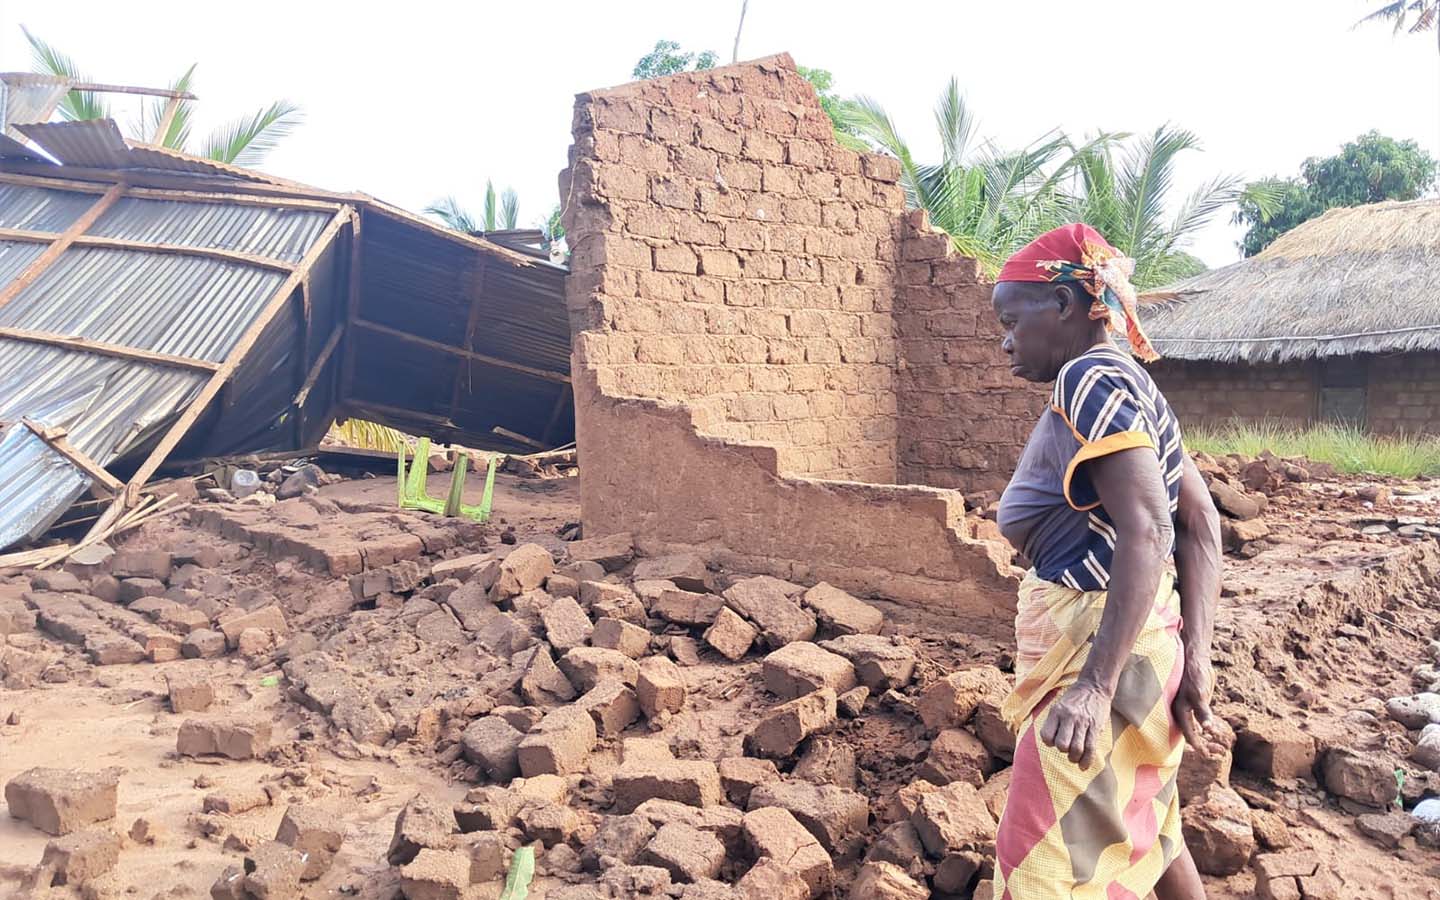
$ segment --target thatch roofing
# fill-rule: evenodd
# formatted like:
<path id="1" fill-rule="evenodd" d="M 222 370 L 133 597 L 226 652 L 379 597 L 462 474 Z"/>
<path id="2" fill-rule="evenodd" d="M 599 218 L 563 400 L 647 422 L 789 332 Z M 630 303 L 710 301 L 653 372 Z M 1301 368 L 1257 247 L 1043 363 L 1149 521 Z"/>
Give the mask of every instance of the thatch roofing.
<path id="1" fill-rule="evenodd" d="M 1334 209 L 1285 233 L 1257 256 L 1189 279 L 1167 288 L 1176 298 L 1149 306 L 1144 318 L 1148 333 L 1163 355 L 1174 359 L 1267 362 L 1356 354 L 1440 349 L 1440 204 L 1438 200 L 1419 200 Z"/>

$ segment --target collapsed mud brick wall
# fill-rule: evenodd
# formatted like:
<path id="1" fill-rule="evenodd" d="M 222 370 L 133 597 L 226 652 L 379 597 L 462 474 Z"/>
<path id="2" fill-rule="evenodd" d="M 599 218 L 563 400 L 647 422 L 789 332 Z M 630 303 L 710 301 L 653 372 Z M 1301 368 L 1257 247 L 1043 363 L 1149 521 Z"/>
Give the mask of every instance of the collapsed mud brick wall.
<path id="1" fill-rule="evenodd" d="M 586 464 L 581 507 L 588 535 L 630 532 L 647 553 L 696 548 L 735 568 L 799 580 L 828 580 L 853 590 L 941 606 L 1006 627 L 1013 613 L 1013 582 L 1006 548 L 975 540 L 958 492 L 894 483 L 910 476 L 931 476 L 961 456 L 972 434 L 1003 444 L 987 421 L 1001 411 L 982 383 L 945 381 L 934 372 L 945 356 L 938 344 L 979 340 L 990 301 L 970 262 L 953 257 L 945 239 L 917 220 L 906 226 L 897 161 L 841 148 L 812 88 L 784 55 L 752 63 L 642 82 L 578 96 L 570 167 L 560 180 L 572 257 L 567 296 L 572 321 L 577 432 Z M 912 378 L 901 352 L 908 343 L 922 352 L 925 370 Z M 998 353 L 998 340 L 971 364 L 978 370 Z M 925 428 L 945 424 L 937 441 L 920 439 Z M 962 476 L 945 477 L 950 486 L 972 487 Z M 924 308 L 906 309 L 913 288 Z M 969 338 L 951 322 L 969 320 Z"/>

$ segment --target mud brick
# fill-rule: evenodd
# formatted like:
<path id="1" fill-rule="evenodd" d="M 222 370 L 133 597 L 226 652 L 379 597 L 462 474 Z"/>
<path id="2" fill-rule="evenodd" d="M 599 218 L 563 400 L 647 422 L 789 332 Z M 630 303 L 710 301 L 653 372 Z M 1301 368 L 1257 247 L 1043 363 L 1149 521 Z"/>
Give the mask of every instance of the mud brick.
<path id="1" fill-rule="evenodd" d="M 744 854 L 742 827 L 743 816 L 740 811 L 724 805 L 699 807 L 671 800 L 656 798 L 643 802 L 635 810 L 635 814 L 643 816 L 658 828 L 673 822 L 679 822 L 713 834 L 721 840 L 731 854 L 738 857 Z"/>
<path id="2" fill-rule="evenodd" d="M 115 817 L 119 771 L 88 772 L 79 770 L 36 767 L 30 769 L 13 778 L 5 787 L 5 798 L 11 817 L 27 821 L 34 827 L 51 835 L 63 836 L 95 823 Z"/>
<path id="3" fill-rule="evenodd" d="M 364 541 L 360 548 L 366 568 L 380 568 L 400 561 L 416 559 L 424 553 L 424 546 L 420 538 L 409 534 L 395 534 Z"/>
<path id="4" fill-rule="evenodd" d="M 157 550 L 135 550 L 123 549 L 116 552 L 111 560 L 110 573 L 120 579 L 137 578 L 155 579 L 163 582 L 170 577 L 172 569 L 172 558 L 169 552 Z"/>
<path id="5" fill-rule="evenodd" d="M 597 647 L 580 647 L 569 651 L 559 661 L 559 667 L 577 691 L 587 692 L 603 680 L 609 678 L 617 679 L 628 685 L 635 685 L 639 674 L 639 668 L 636 662 L 620 652 Z"/>
<path id="6" fill-rule="evenodd" d="M 607 866 L 601 861 L 608 858 L 626 865 L 634 864 L 656 833 L 656 828 L 645 816 L 630 814 L 605 817 L 595 834 L 587 844 L 581 854 L 582 867 L 587 871 L 597 871 Z"/>
<path id="7" fill-rule="evenodd" d="M 507 782 L 519 775 L 518 754 L 519 745 L 524 735 L 503 718 L 493 715 L 476 719 L 467 726 L 461 737 L 462 753 L 465 759 L 480 766 L 489 778 L 498 782 Z"/>
<path id="8" fill-rule="evenodd" d="M 652 580 L 669 581 L 681 590 L 703 593 L 713 591 L 713 578 L 704 561 L 698 554 L 677 554 L 648 559 L 642 559 L 636 564 L 632 576 L 633 581 Z"/>
<path id="9" fill-rule="evenodd" d="M 801 781 L 777 781 L 758 786 L 752 791 L 747 806 L 751 811 L 776 806 L 789 811 L 821 844 L 831 854 L 847 855 L 856 849 L 858 840 L 868 827 L 869 805 L 865 797 L 853 791 L 831 785 L 817 785 Z"/>
<path id="10" fill-rule="evenodd" d="M 779 780 L 780 775 L 773 761 L 748 757 L 728 757 L 719 760 L 717 767 L 727 798 L 734 804 L 743 808 L 748 801 L 749 795 L 756 786 L 772 781 Z"/>
<path id="11" fill-rule="evenodd" d="M 453 844 L 456 818 L 432 799 L 422 794 L 418 794 L 409 800 L 398 815 L 386 858 L 391 865 L 403 865 L 415 859 L 423 849 L 449 849 Z"/>
<path id="12" fill-rule="evenodd" d="M 1177 776 L 1177 789 L 1182 807 L 1188 805 L 1203 795 L 1214 784 L 1228 785 L 1233 760 L 1231 751 L 1235 738 L 1234 732 L 1228 724 L 1217 716 L 1214 721 L 1220 733 L 1224 751 L 1209 756 L 1193 751 L 1184 754 Z M 979 730 L 979 711 L 977 711 L 977 733 Z"/>
<path id="13" fill-rule="evenodd" d="M 146 657 L 153 662 L 166 662 L 180 659 L 182 655 L 182 638 L 158 626 L 148 626 L 141 628 L 135 628 L 130 631 L 141 645 Z"/>
<path id="14" fill-rule="evenodd" d="M 351 542 L 334 541 L 324 543 L 316 547 L 316 558 L 309 560 L 312 567 L 323 569 L 335 577 L 347 577 L 363 570 L 364 563 L 360 548 Z"/>
<path id="15" fill-rule="evenodd" d="M 764 716 L 744 739 L 746 754 L 771 759 L 784 759 L 794 754 L 799 745 L 806 737 L 833 727 L 837 720 L 836 694 L 833 690 L 826 688 L 777 706 Z"/>
<path id="16" fill-rule="evenodd" d="M 641 863 L 666 869 L 675 881 L 687 883 L 716 878 L 726 857 L 725 847 L 714 835 L 679 822 L 671 822 L 660 828 L 641 856 Z"/>
<path id="17" fill-rule="evenodd" d="M 181 724 L 177 738 L 177 753 L 182 756 L 196 756 L 219 755 L 236 760 L 256 758 L 265 754 L 269 749 L 271 734 L 271 725 L 268 721 L 258 720 L 251 722 L 213 721 L 188 719 Z"/>
<path id="18" fill-rule="evenodd" d="M 543 643 L 517 653 L 512 659 L 512 666 L 522 672 L 518 690 L 525 702 L 538 706 L 547 706 L 574 699 L 576 692 L 574 686 L 557 667 L 550 655 L 549 650 Z"/>
<path id="19" fill-rule="evenodd" d="M 232 649 L 238 646 L 239 634 L 249 628 L 256 628 L 271 632 L 277 637 L 283 637 L 290 632 L 283 612 L 280 607 L 272 604 L 223 622 L 219 627 L 225 636 L 227 643 Z"/>
<path id="20" fill-rule="evenodd" d="M 953 673 L 931 685 L 922 695 L 918 705 L 918 710 L 927 730 L 934 731 L 949 727 L 959 727 L 968 723 L 976 708 L 985 700 L 1005 696 L 1009 689 L 1009 680 L 999 669 L 992 666 L 980 666 Z"/>
<path id="21" fill-rule="evenodd" d="M 1397 792 L 1395 772 L 1399 764 L 1385 754 L 1352 750 L 1336 746 L 1327 750 L 1321 758 L 1319 772 L 1323 786 L 1331 794 L 1374 808 L 1382 808 L 1394 802 Z"/>
<path id="22" fill-rule="evenodd" d="M 93 579 L 107 572 L 116 551 L 107 544 L 102 542 L 85 546 L 74 552 L 64 563 L 64 569 L 73 573 L 83 579 Z"/>
<path id="23" fill-rule="evenodd" d="M 1256 880 L 1256 896 L 1265 900 L 1339 900 L 1343 895 L 1336 877 L 1312 849 L 1264 855 L 1255 858 Z"/>
<path id="24" fill-rule="evenodd" d="M 232 865 L 226 867 L 211 886 L 209 895 L 212 900 L 248 900 L 244 887 L 245 872 L 241 866 Z"/>
<path id="25" fill-rule="evenodd" d="M 850 742 L 823 736 L 817 736 L 808 740 L 804 752 L 792 771 L 794 777 L 817 784 L 829 784 L 848 789 L 855 789 L 857 781 L 857 763 L 855 750 Z"/>
<path id="26" fill-rule="evenodd" d="M 990 753 L 981 742 L 969 732 L 959 729 L 944 729 L 932 741 L 929 754 L 916 775 L 941 787 L 955 781 L 963 781 L 977 788 L 982 786 L 993 767 Z"/>
<path id="27" fill-rule="evenodd" d="M 829 652 L 810 642 L 797 641 L 785 645 L 766 656 L 763 665 L 765 688 L 783 700 L 790 700 L 827 687 L 837 694 L 847 691 L 856 685 L 855 667 L 844 657 Z"/>
<path id="28" fill-rule="evenodd" d="M 911 822 L 929 854 L 938 858 L 953 853 L 982 850 L 994 842 L 996 824 L 982 798 L 973 786 L 964 782 L 955 782 L 945 787 L 925 794 L 920 798 Z"/>
<path id="29" fill-rule="evenodd" d="M 644 761 L 667 761 L 675 758 L 667 742 L 660 738 L 649 738 L 634 737 L 624 739 L 621 746 L 621 762 Z"/>
<path id="30" fill-rule="evenodd" d="M 216 812 L 231 815 L 237 815 L 258 808 L 271 805 L 270 795 L 264 790 L 258 787 L 240 787 L 230 788 L 206 795 L 202 802 L 202 811 L 207 812 Z"/>
<path id="31" fill-rule="evenodd" d="M 646 629 L 617 618 L 605 617 L 596 622 L 591 637 L 591 642 L 593 646 L 617 651 L 633 659 L 639 659 L 649 651 L 650 634 Z"/>
<path id="32" fill-rule="evenodd" d="M 498 656 L 508 656 L 530 647 L 534 642 L 534 637 L 529 628 L 510 614 L 498 612 L 492 608 L 491 613 L 473 632 L 474 640 L 479 647 L 489 653 Z"/>
<path id="33" fill-rule="evenodd" d="M 615 618 L 643 628 L 646 623 L 647 613 L 645 604 L 628 588 L 623 585 L 583 579 L 580 583 L 580 603 L 597 619 L 604 618 Z"/>
<path id="34" fill-rule="evenodd" d="M 817 897 L 829 890 L 834 880 L 833 864 L 830 856 L 814 835 L 801 824 L 792 813 L 783 808 L 771 806 L 753 809 L 745 814 L 743 822 L 744 837 L 752 855 L 758 860 L 768 858 L 781 863 L 799 873 L 808 889 L 808 896 Z"/>
<path id="35" fill-rule="evenodd" d="M 0 598 L 0 637 L 9 634 L 19 634 L 35 630 L 36 624 L 36 613 L 27 606 L 23 600 Z"/>
<path id="36" fill-rule="evenodd" d="M 1226 878 L 1242 870 L 1249 861 L 1257 845 L 1247 805 L 1241 797 L 1225 785 L 1212 784 L 1204 794 L 1182 811 L 1184 837 L 1199 870 L 1204 874 Z"/>
<path id="37" fill-rule="evenodd" d="M 213 702 L 214 698 L 213 685 L 197 673 L 181 673 L 167 674 L 167 686 L 169 703 L 173 713 L 204 712 Z"/>
<path id="38" fill-rule="evenodd" d="M 594 628 L 589 618 L 574 599 L 569 597 L 558 597 L 540 615 L 550 644 L 560 653 L 586 644 L 590 638 Z"/>
<path id="39" fill-rule="evenodd" d="M 122 604 L 128 605 L 144 597 L 155 596 L 163 596 L 167 589 L 165 583 L 156 579 L 148 578 L 127 578 L 119 581 L 116 593 L 116 601 Z"/>
<path id="40" fill-rule="evenodd" d="M 747 871 L 735 886 L 736 896 L 743 900 L 806 900 L 815 896 L 801 874 L 787 865 L 771 857 L 764 857 Z"/>
<path id="41" fill-rule="evenodd" d="M 66 593 L 77 593 L 85 591 L 85 586 L 73 572 L 61 570 L 35 572 L 30 575 L 29 580 L 32 590 Z"/>
<path id="42" fill-rule="evenodd" d="M 181 652 L 183 657 L 209 659 L 223 656 L 226 649 L 226 638 L 222 632 L 208 629 L 198 629 L 189 633 L 181 644 Z"/>
<path id="43" fill-rule="evenodd" d="M 52 885 L 80 886 L 108 872 L 117 864 L 121 845 L 121 837 L 112 831 L 101 828 L 92 828 L 72 833 L 47 843 L 41 862 L 41 867 L 54 869 Z"/>
<path id="44" fill-rule="evenodd" d="M 643 759 L 627 760 L 614 772 L 612 783 L 616 808 L 619 813 L 630 813 L 649 799 L 667 800 L 702 808 L 719 804 L 723 796 L 719 774 L 714 763 L 708 761 Z"/>
<path id="45" fill-rule="evenodd" d="M 664 712 L 677 713 L 683 709 L 687 693 L 684 678 L 676 665 L 665 657 L 653 656 L 645 659 L 639 665 L 636 687 L 636 695 L 642 710 L 649 720 Z"/>
<path id="46" fill-rule="evenodd" d="M 453 578 L 462 582 L 466 581 L 482 566 L 497 558 L 493 552 L 482 552 L 440 561 L 431 566 L 431 579 L 437 583 Z"/>
<path id="47" fill-rule="evenodd" d="M 422 616 L 414 624 L 416 637 L 427 643 L 459 646 L 468 643 L 468 637 L 454 616 L 445 610 L 438 609 Z"/>
<path id="48" fill-rule="evenodd" d="M 179 604 L 175 604 L 161 611 L 156 619 L 157 623 L 163 627 L 177 634 L 186 635 L 197 629 L 208 628 L 211 618 L 198 608 L 185 607 Z"/>
<path id="49" fill-rule="evenodd" d="M 107 628 L 102 628 L 85 635 L 84 648 L 87 654 L 96 665 L 116 665 L 136 663 L 148 657 L 145 647 L 133 640 Z"/>
<path id="50" fill-rule="evenodd" d="M 507 599 L 539 588 L 554 569 L 554 561 L 549 551 L 537 544 L 522 544 L 511 551 L 500 563 L 497 579 L 491 589 L 492 598 Z"/>
<path id="51" fill-rule="evenodd" d="M 544 589 L 547 593 L 556 598 L 567 597 L 574 599 L 579 599 L 579 581 L 569 576 L 553 572 L 546 580 Z"/>
<path id="52" fill-rule="evenodd" d="M 983 701 L 976 709 L 972 719 L 971 728 L 992 756 L 1007 763 L 1013 760 L 1015 745 L 1015 736 L 1000 714 L 1002 700 L 996 698 Z M 1229 763 L 1225 763 L 1226 778 L 1228 782 Z"/>
<path id="53" fill-rule="evenodd" d="M 688 635 L 671 635 L 668 642 L 668 648 L 669 655 L 679 666 L 692 667 L 700 665 L 699 648 L 697 642 Z"/>
<path id="54" fill-rule="evenodd" d="M 470 790 L 463 801 L 455 805 L 453 812 L 454 819 L 461 831 L 468 834 L 479 831 L 503 831 L 510 828 L 518 811 L 528 800 L 517 792 L 496 786 L 487 786 Z"/>
<path id="55" fill-rule="evenodd" d="M 489 832 L 475 835 L 470 846 L 469 858 L 470 862 L 469 879 L 471 884 L 482 884 L 498 880 L 507 873 L 509 852 L 503 833 Z"/>
<path id="56" fill-rule="evenodd" d="M 759 633 L 755 627 L 728 608 L 722 608 L 717 614 L 714 622 L 704 635 L 706 642 L 723 656 L 732 661 L 737 661 L 744 657 Z"/>
<path id="57" fill-rule="evenodd" d="M 557 573 L 571 578 L 580 583 L 589 581 L 601 583 L 606 574 L 604 568 L 597 563 L 590 561 L 571 561 L 557 568 Z"/>
<path id="58" fill-rule="evenodd" d="M 639 718 L 640 708 L 635 691 L 616 678 L 602 681 L 579 699 L 576 705 L 589 713 L 594 721 L 598 735 L 604 737 L 612 737 L 622 732 Z"/>
<path id="59" fill-rule="evenodd" d="M 786 582 L 765 576 L 736 582 L 724 592 L 726 605 L 756 626 L 760 631 L 766 644 L 773 649 L 795 641 L 808 641 L 815 636 L 817 626 L 815 617 L 787 595 Z"/>
<path id="60" fill-rule="evenodd" d="M 866 851 L 865 862 L 887 862 L 907 871 L 925 855 L 924 847 L 912 825 L 907 820 L 894 823 L 885 829 Z"/>
<path id="61" fill-rule="evenodd" d="M 707 593 L 698 593 L 677 589 L 663 592 L 650 609 L 651 613 L 657 617 L 672 623 L 689 627 L 710 625 L 725 603 L 720 596 Z"/>
<path id="62" fill-rule="evenodd" d="M 276 835 L 276 840 L 299 851 L 306 856 L 306 864 L 301 876 L 302 881 L 313 881 L 322 876 L 330 867 L 336 854 L 342 846 L 344 837 L 344 826 L 335 814 L 315 806 L 295 805 L 287 808 Z"/>
<path id="63" fill-rule="evenodd" d="M 895 792 L 888 801 L 883 812 L 884 821 L 911 821 L 918 808 L 920 799 L 930 793 L 940 790 L 940 787 L 922 779 L 916 779 Z"/>
<path id="64" fill-rule="evenodd" d="M 618 533 L 603 537 L 574 541 L 567 545 L 567 551 L 571 561 L 589 561 L 597 563 L 608 572 L 622 568 L 634 558 L 634 542 L 631 533 Z"/>
<path id="65" fill-rule="evenodd" d="M 561 803 L 546 801 L 524 805 L 517 814 L 518 822 L 526 841 L 539 841 L 547 848 L 568 842 L 581 825 L 580 819 L 574 809 Z"/>
<path id="66" fill-rule="evenodd" d="M 866 863 L 856 874 L 851 890 L 853 896 L 872 898 L 876 900 L 928 900 L 931 891 L 900 867 L 888 862 L 875 861 Z M 936 889 L 940 891 L 941 878 L 937 872 Z M 946 893 L 960 894 L 960 890 Z"/>
<path id="67" fill-rule="evenodd" d="M 595 723 L 587 711 L 573 707 L 559 708 L 547 714 L 519 744 L 517 754 L 521 772 L 527 777 L 544 774 L 565 775 L 583 770 L 597 739 Z"/>
<path id="68" fill-rule="evenodd" d="M 821 624 L 833 634 L 878 634 L 883 624 L 884 618 L 880 611 L 845 592 L 822 581 L 805 593 L 803 599 L 804 604 L 814 611 Z"/>
<path id="69" fill-rule="evenodd" d="M 1288 719 L 1254 717 L 1238 732 L 1234 752 L 1234 764 L 1244 771 L 1274 780 L 1312 778 L 1316 755 L 1315 740 Z"/>
<path id="70" fill-rule="evenodd" d="M 911 681 L 916 663 L 916 655 L 912 649 L 896 642 L 892 639 L 869 634 L 846 635 L 820 643 L 821 648 L 849 659 L 855 667 L 858 681 L 872 690 L 879 692 L 903 687 Z"/>
<path id="71" fill-rule="evenodd" d="M 306 862 L 301 851 L 276 841 L 264 841 L 247 856 L 245 863 L 244 893 L 246 897 L 256 900 L 286 900 L 300 896 L 301 877 L 306 868 Z"/>

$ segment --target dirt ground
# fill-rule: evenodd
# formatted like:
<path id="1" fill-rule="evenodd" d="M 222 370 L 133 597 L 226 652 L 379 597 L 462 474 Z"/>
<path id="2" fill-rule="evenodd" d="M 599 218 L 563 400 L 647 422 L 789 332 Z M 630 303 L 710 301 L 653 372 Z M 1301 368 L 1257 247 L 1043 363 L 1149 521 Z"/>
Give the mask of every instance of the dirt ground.
<path id="1" fill-rule="evenodd" d="M 735 663 L 723 657 L 674 604 L 733 592 L 746 573 L 706 572 L 707 590 L 678 592 L 698 575 L 679 569 L 666 588 L 634 571 L 646 562 L 607 558 L 567 576 L 578 513 L 578 480 L 499 476 L 492 524 L 477 527 L 394 509 L 394 477 L 351 478 L 272 506 L 204 501 L 132 533 L 107 563 L 70 567 L 80 584 L 43 587 L 29 571 L 0 576 L 0 610 L 39 612 L 38 623 L 11 620 L 0 654 L 0 785 L 36 767 L 120 772 L 116 815 L 94 826 L 124 835 L 115 864 L 79 885 L 35 886 L 35 870 L 53 837 L 24 820 L 0 815 L 0 896 L 207 897 L 226 868 L 262 855 L 290 807 L 316 807 L 344 836 L 330 869 L 298 890 L 306 897 L 499 897 L 502 882 L 486 875 L 423 878 L 417 863 L 394 865 L 398 814 L 419 794 L 443 809 L 492 801 L 510 780 L 493 777 L 462 737 L 477 719 L 529 722 L 576 702 L 586 677 L 568 671 L 554 601 L 575 592 L 589 623 L 624 616 L 625 595 L 644 601 L 637 618 L 651 634 L 639 656 L 676 660 L 685 696 L 669 708 L 629 677 L 641 706 L 591 743 L 552 798 L 500 828 L 507 850 L 536 845 L 540 864 L 530 896 L 567 898 L 646 895 L 642 874 L 669 871 L 655 896 L 752 897 L 778 890 L 752 872 L 766 852 L 721 766 L 726 799 L 686 800 L 687 778 L 650 792 L 637 817 L 724 844 L 719 863 L 669 858 L 656 844 L 593 866 L 584 856 L 616 821 L 635 737 L 657 738 L 686 765 L 755 755 L 747 736 L 777 708 L 776 678 L 759 643 Z M 1318 476 L 1243 486 L 1244 461 L 1219 461 L 1209 475 L 1269 501 L 1264 513 L 1227 530 L 1225 593 L 1216 633 L 1217 709 L 1239 735 L 1229 774 L 1209 775 L 1186 809 L 1201 867 L 1234 874 L 1206 876 L 1210 897 L 1440 897 L 1440 859 L 1432 835 L 1404 813 L 1382 814 L 1397 793 L 1405 809 L 1440 791 L 1440 778 L 1423 764 L 1420 729 L 1397 722 L 1384 701 L 1426 690 L 1439 678 L 1440 595 L 1435 535 L 1416 528 L 1440 523 L 1440 488 Z M 1004 795 L 1006 749 L 993 732 L 994 691 L 952 719 L 926 720 L 953 673 L 1010 671 L 1008 643 L 966 634 L 928 613 L 866 597 L 885 617 L 880 633 L 914 669 L 871 690 L 854 718 L 843 712 L 789 753 L 775 753 L 778 784 L 807 786 L 826 805 L 863 797 L 861 816 L 791 809 L 833 865 L 833 896 L 987 896 L 991 848 L 955 842 L 941 851 L 906 837 L 925 811 L 918 799 L 953 778 L 954 797 Z M 198 609 L 219 627 L 276 606 L 284 627 L 251 627 L 218 657 L 166 659 L 187 628 L 166 623 L 182 608 Z M 254 759 L 176 753 L 182 722 L 268 722 L 272 738 Z M 476 835 L 447 822 L 439 837 L 413 839 L 430 862 L 476 860 Z M 538 588 L 499 562 L 529 543 L 545 548 L 559 567 Z M 116 559 L 154 549 L 176 562 L 165 579 L 106 575 Z M 96 642 L 69 642 L 86 627 L 141 647 L 148 658 L 102 664 Z M 203 712 L 172 713 L 168 682 L 209 684 L 214 700 Z M 205 811 L 206 797 L 250 796 L 268 788 L 264 803 L 243 812 Z M 477 612 L 459 602 L 482 577 L 494 605 Z M 820 615 L 817 643 L 851 629 L 846 620 Z M 942 753 L 946 733 L 977 752 L 959 761 Z M 1311 850 L 1309 869 L 1269 876 Z M 665 801 L 678 799 L 705 814 L 688 819 Z M 55 597 L 102 597 L 79 610 Z M 770 650 L 788 640 L 757 624 Z M 512 642 L 543 642 L 545 661 Z M 464 563 L 453 582 L 440 577 L 454 560 Z M 149 824 L 148 839 L 130 836 L 137 819 Z M 575 588 L 588 579 L 619 593 Z M 922 892 L 891 890 L 901 877 Z M 796 609 L 820 610 L 807 592 Z"/>

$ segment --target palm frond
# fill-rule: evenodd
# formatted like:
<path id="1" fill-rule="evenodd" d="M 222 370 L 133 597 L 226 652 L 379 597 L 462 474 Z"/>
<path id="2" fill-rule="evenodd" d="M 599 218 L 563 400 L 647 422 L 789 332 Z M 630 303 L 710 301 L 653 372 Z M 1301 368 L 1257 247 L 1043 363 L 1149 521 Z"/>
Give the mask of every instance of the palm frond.
<path id="1" fill-rule="evenodd" d="M 476 222 L 453 195 L 443 198 L 425 207 L 423 212 L 439 219 L 449 228 L 467 234 L 481 231 Z"/>
<path id="2" fill-rule="evenodd" d="M 81 73 L 71 58 L 21 26 L 23 32 L 31 48 L 34 71 L 85 83 L 92 80 Z M 63 120 L 70 121 L 100 119 L 109 117 L 109 109 L 103 98 L 91 92 L 69 91 L 59 105 L 58 110 Z"/>
<path id="3" fill-rule="evenodd" d="M 179 99 L 175 114 L 164 134 L 157 139 L 157 132 L 164 118 L 165 112 L 170 102 L 170 98 L 149 98 L 142 107 L 140 118 L 132 130 L 132 137 L 141 143 L 152 144 L 183 151 L 188 144 L 192 126 L 193 106 L 191 101 Z M 192 64 L 181 76 L 170 84 L 170 90 L 178 92 L 189 92 L 192 86 L 196 64 Z"/>
<path id="4" fill-rule="evenodd" d="M 487 179 L 483 210 L 483 231 L 493 231 L 498 229 L 496 194 L 492 182 Z"/>
<path id="5" fill-rule="evenodd" d="M 300 107 L 282 99 L 250 116 L 237 119 L 207 137 L 201 155 L 209 159 L 241 166 L 258 166 L 280 140 L 292 133 L 301 120 Z"/>
<path id="6" fill-rule="evenodd" d="M 859 135 L 872 141 L 880 151 L 897 158 L 901 166 L 901 183 L 912 206 L 929 208 L 921 194 L 921 173 L 906 143 L 900 136 L 890 116 L 878 102 L 866 96 L 859 96 L 846 103 L 841 112 L 844 123 Z"/>
<path id="7" fill-rule="evenodd" d="M 517 228 L 518 218 L 518 195 L 513 189 L 507 188 L 501 196 L 501 224 L 504 229 L 511 230 Z"/>
<path id="8" fill-rule="evenodd" d="M 945 88 L 935 111 L 936 121 L 942 144 L 942 158 L 944 162 L 953 165 L 964 165 L 976 123 L 959 89 L 957 78 L 952 77 Z"/>

